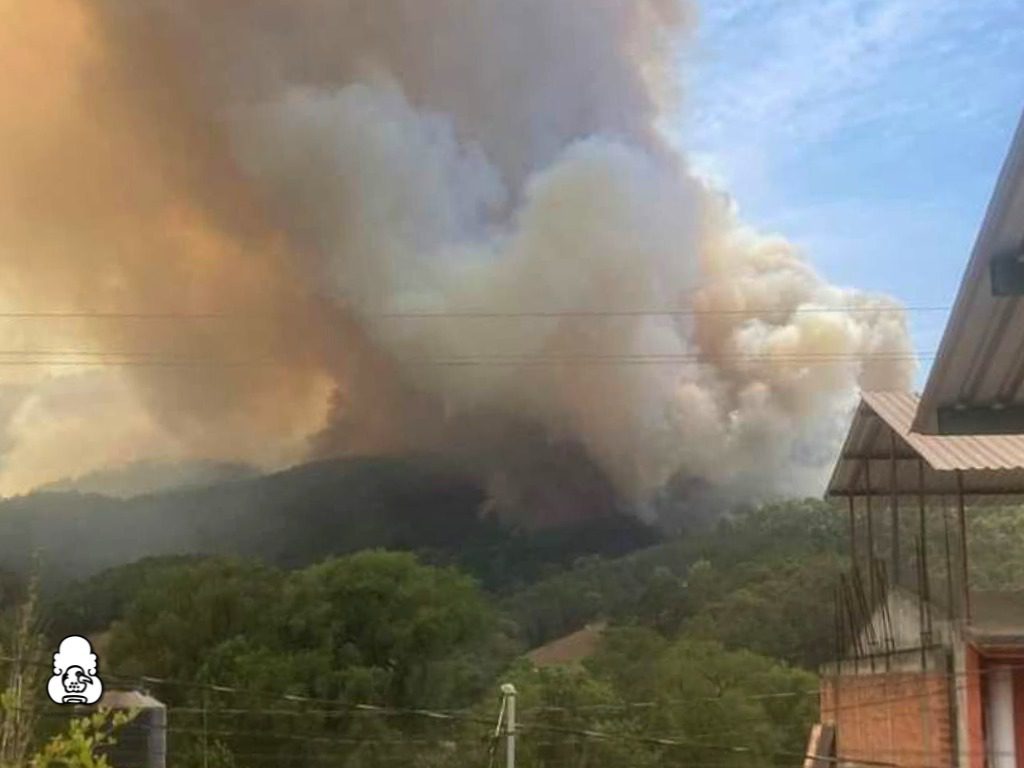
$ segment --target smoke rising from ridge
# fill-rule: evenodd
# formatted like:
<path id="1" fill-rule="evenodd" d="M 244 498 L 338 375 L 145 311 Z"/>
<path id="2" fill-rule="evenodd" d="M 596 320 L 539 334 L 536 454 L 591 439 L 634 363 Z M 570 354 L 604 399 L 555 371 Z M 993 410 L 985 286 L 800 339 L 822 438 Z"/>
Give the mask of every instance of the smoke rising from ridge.
<path id="1" fill-rule="evenodd" d="M 749 495 L 808 491 L 830 460 L 856 387 L 907 386 L 912 364 L 871 357 L 910 350 L 904 318 L 889 300 L 829 286 L 786 241 L 744 228 L 726 197 L 695 177 L 653 127 L 673 97 L 672 48 L 684 38 L 694 14 L 675 0 L 219 0 L 37 0 L 0 2 L 0 310 L 219 313 L 219 318 L 22 320 L 0 325 L 0 348 L 88 350 L 101 360 L 133 362 L 126 369 L 12 368 L 0 386 L 0 493 L 113 464 L 155 457 L 245 459 L 274 466 L 317 452 L 350 454 L 437 449 L 502 460 L 537 442 L 578 445 L 625 496 L 640 500 L 676 474 Z M 529 317 L 458 317 L 466 311 L 537 314 Z M 682 356 L 702 364 L 661 364 L 654 355 Z M 695 309 L 677 316 L 628 314 L 661 309 Z M 807 363 L 807 355 L 842 356 L 841 362 Z M 815 313 L 803 309 L 845 307 L 864 311 Z"/>

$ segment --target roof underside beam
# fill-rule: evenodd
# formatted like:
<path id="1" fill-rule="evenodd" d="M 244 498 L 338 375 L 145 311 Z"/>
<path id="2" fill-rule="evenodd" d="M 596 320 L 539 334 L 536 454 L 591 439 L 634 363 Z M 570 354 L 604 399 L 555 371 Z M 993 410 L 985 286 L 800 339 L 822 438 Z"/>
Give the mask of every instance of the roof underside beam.
<path id="1" fill-rule="evenodd" d="M 973 488 L 968 486 L 964 488 L 963 493 L 964 497 L 993 497 L 997 496 L 1010 497 L 1016 496 L 1024 497 L 1024 485 L 1015 487 L 999 488 Z M 851 491 L 839 490 L 830 490 L 827 495 L 832 498 L 891 497 L 895 492 L 887 488 L 883 487 L 873 489 L 869 492 L 863 489 L 859 489 Z M 957 489 L 953 487 L 946 489 L 930 488 L 925 487 L 925 496 L 952 496 L 957 494 Z M 920 495 L 920 490 L 916 488 L 897 488 L 895 495 L 902 497 L 916 497 Z"/>
<path id="2" fill-rule="evenodd" d="M 894 456 L 889 453 L 866 453 L 848 452 L 839 457 L 838 461 L 870 461 L 877 462 L 894 460 L 904 462 L 910 461 L 917 462 L 921 456 L 917 454 L 898 453 Z"/>
<path id="3" fill-rule="evenodd" d="M 1000 408 L 992 407 L 941 407 L 937 411 L 939 433 L 947 435 L 978 435 L 1019 434 L 1024 433 L 1024 405 L 1013 405 Z"/>

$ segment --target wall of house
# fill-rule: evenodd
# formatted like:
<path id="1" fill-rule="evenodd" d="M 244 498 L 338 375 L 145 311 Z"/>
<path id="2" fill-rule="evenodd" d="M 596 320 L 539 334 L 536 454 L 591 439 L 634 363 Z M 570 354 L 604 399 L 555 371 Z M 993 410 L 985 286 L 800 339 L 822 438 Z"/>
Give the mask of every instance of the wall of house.
<path id="1" fill-rule="evenodd" d="M 955 760 L 955 727 L 951 722 L 951 689 L 945 669 L 937 668 L 932 671 L 880 671 L 876 673 L 841 674 L 823 677 L 821 687 L 822 722 L 836 726 L 837 754 L 841 761 L 880 761 L 906 765 L 950 766 Z"/>

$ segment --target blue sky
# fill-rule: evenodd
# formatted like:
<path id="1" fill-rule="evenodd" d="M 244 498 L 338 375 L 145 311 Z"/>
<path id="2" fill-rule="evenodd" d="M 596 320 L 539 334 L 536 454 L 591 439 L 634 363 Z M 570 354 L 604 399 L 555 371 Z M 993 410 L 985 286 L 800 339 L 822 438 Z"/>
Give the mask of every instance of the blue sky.
<path id="1" fill-rule="evenodd" d="M 687 49 L 680 64 L 689 83 L 684 108 L 670 128 L 701 171 L 717 179 L 733 194 L 745 220 L 761 228 L 782 233 L 804 248 L 809 258 L 832 282 L 893 295 L 910 305 L 950 305 L 1024 103 L 1024 0 L 702 0 L 696 45 Z M 918 352 L 935 352 L 945 321 L 945 313 L 912 313 L 912 327 Z"/>

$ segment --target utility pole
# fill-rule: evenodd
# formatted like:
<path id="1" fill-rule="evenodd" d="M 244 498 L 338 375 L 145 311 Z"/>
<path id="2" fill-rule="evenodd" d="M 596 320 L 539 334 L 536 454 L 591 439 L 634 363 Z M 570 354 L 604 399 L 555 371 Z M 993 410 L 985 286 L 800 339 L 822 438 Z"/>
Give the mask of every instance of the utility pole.
<path id="1" fill-rule="evenodd" d="M 500 686 L 503 697 L 503 708 L 505 712 L 506 754 L 506 768 L 515 768 L 516 716 L 516 698 L 517 692 L 513 684 L 507 683 Z"/>

